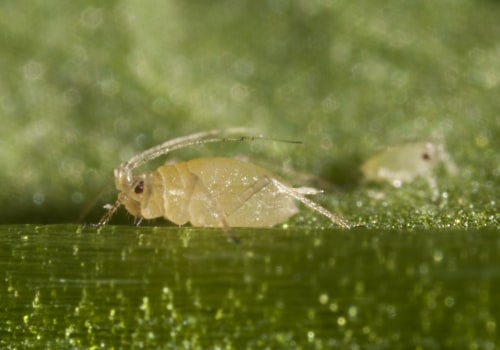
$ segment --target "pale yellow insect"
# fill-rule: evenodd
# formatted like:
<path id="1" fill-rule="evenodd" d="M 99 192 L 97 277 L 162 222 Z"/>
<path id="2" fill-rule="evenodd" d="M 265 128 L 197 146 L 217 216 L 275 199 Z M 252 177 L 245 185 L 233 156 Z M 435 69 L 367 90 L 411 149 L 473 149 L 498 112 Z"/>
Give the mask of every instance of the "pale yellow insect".
<path id="1" fill-rule="evenodd" d="M 230 138 L 212 137 L 221 134 L 239 133 L 245 129 L 235 128 L 232 129 L 207 131 L 173 139 L 143 152 L 135 156 L 115 169 L 114 174 L 116 187 L 119 192 L 117 201 L 113 206 L 107 205 L 108 211 L 98 225 L 105 225 L 120 205 L 124 205 L 128 212 L 138 220 L 162 217 L 178 225 L 183 225 L 189 222 L 194 226 L 211 227 L 222 227 L 227 231 L 232 227 L 270 227 L 283 222 L 298 212 L 296 201 L 301 202 L 345 229 L 350 227 L 343 219 L 304 196 L 322 192 L 308 187 L 294 188 L 283 183 L 267 171 L 251 163 L 231 158 L 202 158 L 161 166 L 155 170 L 137 175 L 131 174 L 134 169 L 153 159 L 178 149 L 200 144 L 219 142 L 264 139 L 264 137 L 250 137 L 246 136 Z"/>
<path id="2" fill-rule="evenodd" d="M 434 200 L 438 198 L 439 192 L 436 180 L 433 173 L 434 169 L 440 164 L 443 164 L 449 173 L 453 175 L 457 173 L 457 168 L 445 150 L 442 143 L 434 141 L 421 141 L 417 142 L 407 143 L 391 147 L 367 160 L 361 167 L 365 180 L 374 181 L 388 181 L 395 187 L 399 188 L 405 183 L 413 181 L 418 177 L 422 177 L 426 179 L 432 192 L 432 197 Z"/>

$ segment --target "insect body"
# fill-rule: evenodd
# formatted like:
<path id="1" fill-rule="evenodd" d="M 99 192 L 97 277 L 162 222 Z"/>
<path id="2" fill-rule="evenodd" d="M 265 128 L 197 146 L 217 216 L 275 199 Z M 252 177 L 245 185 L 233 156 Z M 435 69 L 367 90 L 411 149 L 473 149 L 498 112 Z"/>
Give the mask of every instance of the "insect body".
<path id="1" fill-rule="evenodd" d="M 424 142 L 414 142 L 391 147 L 367 160 L 360 168 L 366 180 L 371 181 L 388 181 L 395 187 L 401 187 L 402 183 L 414 181 L 417 177 L 424 177 L 428 182 L 432 192 L 433 199 L 437 199 L 439 193 L 436 181 L 433 174 L 433 170 L 440 164 L 444 165 L 450 174 L 455 174 L 457 170 L 455 165 L 446 152 L 443 145 L 437 142 L 426 141 Z"/>
<path id="2" fill-rule="evenodd" d="M 99 225 L 105 225 L 119 206 L 123 205 L 132 215 L 140 220 L 163 217 L 180 226 L 189 222 L 194 226 L 213 227 L 269 227 L 284 222 L 298 211 L 296 204 L 297 200 L 329 218 L 333 222 L 345 228 L 349 228 L 348 224 L 342 219 L 304 196 L 320 192 L 310 188 L 293 188 L 281 182 L 264 169 L 245 161 L 229 158 L 203 158 L 162 166 L 151 172 L 146 172 L 139 175 L 133 175 L 131 170 L 150 160 L 174 150 L 202 143 L 264 139 L 260 137 L 216 138 L 209 137 L 224 132 L 237 132 L 242 129 L 236 129 L 216 130 L 190 135 L 172 140 L 148 150 L 128 161 L 115 170 L 115 185 L 120 192 L 116 203 L 101 220 Z"/>

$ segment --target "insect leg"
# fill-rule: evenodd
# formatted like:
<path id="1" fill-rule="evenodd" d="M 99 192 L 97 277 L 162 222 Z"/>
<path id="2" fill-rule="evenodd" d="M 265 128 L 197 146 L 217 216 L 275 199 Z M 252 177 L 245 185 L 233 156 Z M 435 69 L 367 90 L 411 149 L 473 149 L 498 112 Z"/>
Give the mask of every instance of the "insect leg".
<path id="1" fill-rule="evenodd" d="M 140 225 L 142 222 L 144 218 L 141 216 L 136 217 L 134 218 L 134 222 L 135 226 L 138 226 L 136 227 L 140 226 Z"/>
<path id="2" fill-rule="evenodd" d="M 436 201 L 438 199 L 439 195 L 439 191 L 437 183 L 435 178 L 431 175 L 430 174 L 427 178 L 427 181 L 429 185 L 430 189 L 432 193 L 432 198 L 431 196 L 432 201 Z"/>
<path id="3" fill-rule="evenodd" d="M 235 212 L 239 209 L 249 200 L 256 194 L 270 184 L 269 177 L 265 176 L 256 181 L 239 194 L 236 198 L 232 206 L 231 207 L 231 211 L 225 212 L 228 216 Z"/>
<path id="4" fill-rule="evenodd" d="M 121 201 L 117 200 L 114 205 L 111 206 L 107 205 L 106 207 L 108 210 L 105 215 L 101 218 L 97 225 L 98 229 L 99 228 L 107 224 L 113 215 L 116 211 L 121 205 Z"/>
<path id="5" fill-rule="evenodd" d="M 322 194 L 324 190 L 320 190 L 312 187 L 297 187 L 299 188 L 294 188 L 294 190 L 303 195 L 315 195 Z"/>
<path id="6" fill-rule="evenodd" d="M 308 187 L 292 188 L 269 176 L 264 176 L 256 181 L 241 193 L 235 201 L 231 212 L 225 213 L 228 215 L 236 211 L 256 194 L 270 184 L 273 184 L 279 191 L 292 197 L 301 202 L 315 211 L 327 217 L 334 223 L 344 228 L 350 229 L 350 227 L 343 219 L 304 196 L 305 195 L 314 195 L 323 192 L 314 188 Z"/>
<path id="7" fill-rule="evenodd" d="M 344 228 L 349 229 L 350 227 L 343 219 L 331 212 L 321 206 L 303 195 L 303 191 L 288 186 L 273 178 L 268 177 L 269 181 L 273 183 L 279 190 L 291 196 L 305 205 L 309 207 L 315 211 L 327 217 L 334 223 Z"/>
<path id="8" fill-rule="evenodd" d="M 209 205 L 211 209 L 215 214 L 217 218 L 220 222 L 225 233 L 229 241 L 237 243 L 240 241 L 233 233 L 230 226 L 227 221 L 225 216 L 218 203 L 216 199 L 198 176 L 194 174 L 190 174 L 193 176 L 192 186 L 189 190 L 190 196 L 185 198 L 191 198 L 192 193 L 193 193 L 196 186 L 198 186 L 207 198 Z"/>

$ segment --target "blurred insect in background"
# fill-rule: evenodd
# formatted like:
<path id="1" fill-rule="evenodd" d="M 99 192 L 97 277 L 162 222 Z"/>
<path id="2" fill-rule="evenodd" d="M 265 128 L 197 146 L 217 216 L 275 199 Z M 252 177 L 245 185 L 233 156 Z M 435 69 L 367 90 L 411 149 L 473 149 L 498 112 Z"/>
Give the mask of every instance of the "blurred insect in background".
<path id="1" fill-rule="evenodd" d="M 149 149 L 133 157 L 114 170 L 115 184 L 119 194 L 115 204 L 105 206 L 108 210 L 97 226 L 105 225 L 122 204 L 139 224 L 141 220 L 163 217 L 178 225 L 183 225 L 189 222 L 194 226 L 209 227 L 222 227 L 227 232 L 233 227 L 270 227 L 283 222 L 298 212 L 296 201 L 300 202 L 331 220 L 335 224 L 348 229 L 349 226 L 345 220 L 304 196 L 321 193 L 321 191 L 310 187 L 292 187 L 282 182 L 266 170 L 251 163 L 236 159 L 219 157 L 197 159 L 160 166 L 156 170 L 136 175 L 131 174 L 133 170 L 151 160 L 179 149 L 207 143 L 259 140 L 271 140 L 261 136 L 213 137 L 217 135 L 241 133 L 244 128 L 234 128 L 223 130 L 213 130 L 176 138 Z M 301 143 L 296 141 L 273 140 L 293 143 Z"/>
<path id="2" fill-rule="evenodd" d="M 442 143 L 429 141 L 421 141 L 391 147 L 367 160 L 360 168 L 366 181 L 388 181 L 395 187 L 399 188 L 405 183 L 413 181 L 418 177 L 422 177 L 426 179 L 432 192 L 432 199 L 436 200 L 439 195 L 438 187 L 433 172 L 438 165 L 443 164 L 448 172 L 454 176 L 457 172 L 457 168 L 445 150 Z"/>

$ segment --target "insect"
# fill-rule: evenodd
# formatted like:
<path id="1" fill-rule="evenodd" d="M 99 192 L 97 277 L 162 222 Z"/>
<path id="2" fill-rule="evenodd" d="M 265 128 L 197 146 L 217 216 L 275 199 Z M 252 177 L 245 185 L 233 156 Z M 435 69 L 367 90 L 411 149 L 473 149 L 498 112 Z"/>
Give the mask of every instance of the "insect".
<path id="1" fill-rule="evenodd" d="M 433 171 L 439 164 L 443 164 L 450 174 L 456 174 L 457 170 L 455 165 L 445 150 L 442 143 L 429 141 L 420 141 L 391 147 L 367 160 L 360 168 L 366 180 L 373 181 L 379 181 L 384 180 L 389 182 L 395 187 L 400 188 L 403 183 L 412 181 L 419 176 L 423 177 L 428 181 L 432 194 L 433 200 L 437 199 L 439 193 L 436 180 L 433 175 Z"/>
<path id="2" fill-rule="evenodd" d="M 143 219 L 162 217 L 178 225 L 183 225 L 189 222 L 194 226 L 211 227 L 221 227 L 227 232 L 233 227 L 270 227 L 283 222 L 298 212 L 296 201 L 300 202 L 329 219 L 334 223 L 344 228 L 350 227 L 343 219 L 314 202 L 305 196 L 322 192 L 310 187 L 295 188 L 283 183 L 266 170 L 251 163 L 237 159 L 220 157 L 195 159 L 162 166 L 153 171 L 134 175 L 133 170 L 151 160 L 179 149 L 201 144 L 220 142 L 267 139 L 261 136 L 215 137 L 221 134 L 241 133 L 242 127 L 223 130 L 214 130 L 197 133 L 173 139 L 151 148 L 123 163 L 114 170 L 115 184 L 119 194 L 115 204 L 106 206 L 108 211 L 97 225 L 102 227 L 109 221 L 116 210 L 123 204 L 129 213 L 135 217 L 138 223 Z M 301 143 L 294 141 L 284 142 Z"/>

